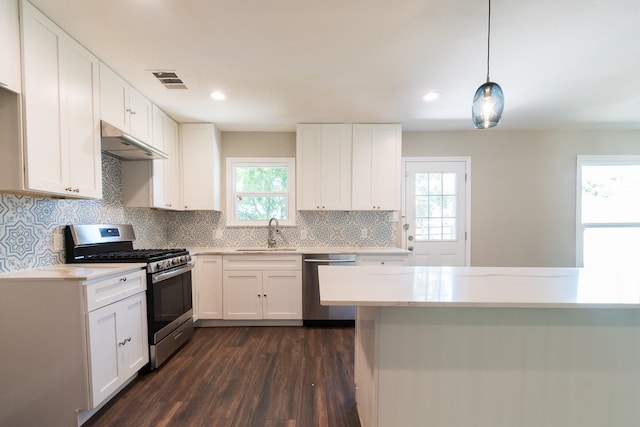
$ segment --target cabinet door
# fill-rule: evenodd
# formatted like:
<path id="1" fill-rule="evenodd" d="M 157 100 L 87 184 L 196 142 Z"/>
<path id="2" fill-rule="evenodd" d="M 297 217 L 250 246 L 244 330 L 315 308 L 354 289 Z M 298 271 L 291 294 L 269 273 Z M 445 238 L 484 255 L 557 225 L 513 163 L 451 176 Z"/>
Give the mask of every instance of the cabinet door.
<path id="1" fill-rule="evenodd" d="M 321 125 L 311 124 L 297 125 L 296 140 L 296 201 L 298 210 L 318 210 L 322 209 L 322 183 L 320 177 L 321 173 L 322 155 Z"/>
<path id="2" fill-rule="evenodd" d="M 96 198 L 102 198 L 102 181 L 99 100 L 99 62 L 97 58 L 84 48 L 73 40 L 65 39 L 60 52 L 62 71 L 61 92 L 64 96 L 64 108 L 62 108 L 62 124 L 63 138 L 68 145 L 69 186 L 81 196 Z"/>
<path id="3" fill-rule="evenodd" d="M 128 84 L 118 75 L 103 63 L 100 63 L 100 115 L 101 119 L 122 130 L 127 130 L 128 120 L 128 112 L 126 111 L 128 102 Z"/>
<path id="4" fill-rule="evenodd" d="M 26 185 L 28 189 L 50 193 L 61 194 L 65 193 L 65 184 L 68 180 L 68 158 L 67 147 L 62 144 L 60 82 L 61 67 L 58 54 L 61 48 L 63 33 L 57 26 L 27 2 L 23 2 L 22 16 L 23 34 L 24 88 L 24 108 L 26 153 Z"/>
<path id="5" fill-rule="evenodd" d="M 152 127 L 152 103 L 135 89 L 133 87 L 129 87 L 128 110 L 129 114 L 126 116 L 129 121 L 127 129 L 128 129 L 131 135 L 153 146 Z"/>
<path id="6" fill-rule="evenodd" d="M 393 124 L 373 124 L 371 125 L 353 125 L 352 210 L 401 210 L 401 126 Z"/>
<path id="7" fill-rule="evenodd" d="M 301 271 L 263 271 L 263 319 L 302 319 L 302 280 Z"/>
<path id="8" fill-rule="evenodd" d="M 220 134 L 212 123 L 199 123 L 197 124 L 180 124 L 180 138 L 183 204 L 185 210 L 221 210 L 221 185 Z"/>
<path id="9" fill-rule="evenodd" d="M 164 207 L 168 209 L 177 210 L 181 209 L 182 204 L 179 191 L 181 187 L 180 182 L 180 164 L 178 140 L 178 127 L 177 123 L 164 114 L 163 123 L 164 128 L 163 133 L 163 147 L 169 158 L 165 160 L 158 160 L 164 162 L 163 173 L 164 203 Z"/>
<path id="10" fill-rule="evenodd" d="M 351 202 L 351 126 L 344 124 L 304 124 L 297 127 L 296 144 L 297 168 L 297 209 L 302 210 L 349 210 Z"/>
<path id="11" fill-rule="evenodd" d="M 5 87 L 20 94 L 21 88 L 20 46 L 19 29 L 18 0 L 2 0 L 0 3 L 0 87 Z"/>
<path id="12" fill-rule="evenodd" d="M 98 62 L 96 58 L 27 2 L 23 2 L 23 11 L 24 93 L 26 157 L 26 187 L 30 190 L 67 196 L 101 198 L 102 188 L 98 106 Z"/>
<path id="13" fill-rule="evenodd" d="M 223 319 L 223 297 L 222 256 L 199 255 L 196 260 L 194 288 L 196 292 L 196 313 L 198 319 Z"/>
<path id="14" fill-rule="evenodd" d="M 129 378 L 140 370 L 149 360 L 149 352 L 147 328 L 146 299 L 146 293 L 139 293 L 119 302 L 117 323 L 118 331 L 118 364 L 123 378 Z"/>
<path id="15" fill-rule="evenodd" d="M 262 319 L 262 271 L 223 271 L 223 318 L 226 320 Z"/>
<path id="16" fill-rule="evenodd" d="M 105 306 L 88 313 L 91 392 L 92 409 L 97 406 L 129 378 L 142 368 L 149 360 L 145 293 L 143 292 Z"/>
<path id="17" fill-rule="evenodd" d="M 90 364 L 91 392 L 91 408 L 95 408 L 120 386 L 125 380 L 118 366 L 119 355 L 118 344 L 118 304 L 114 303 L 93 311 L 88 314 Z"/>
<path id="18" fill-rule="evenodd" d="M 323 208 L 329 210 L 349 210 L 351 207 L 351 159 L 352 153 L 351 132 L 351 126 L 342 124 L 335 125 L 323 125 L 322 130 L 322 173 L 320 178 L 322 183 L 322 200 Z"/>

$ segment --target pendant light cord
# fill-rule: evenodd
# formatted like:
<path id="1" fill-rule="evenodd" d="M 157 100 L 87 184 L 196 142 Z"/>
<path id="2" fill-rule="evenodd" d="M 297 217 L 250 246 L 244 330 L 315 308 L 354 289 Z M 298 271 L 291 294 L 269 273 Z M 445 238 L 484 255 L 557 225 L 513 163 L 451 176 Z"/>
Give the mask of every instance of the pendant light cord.
<path id="1" fill-rule="evenodd" d="M 488 0 L 488 26 L 487 47 L 487 82 L 491 81 L 490 80 L 490 48 L 490 44 L 491 22 L 491 0 Z"/>

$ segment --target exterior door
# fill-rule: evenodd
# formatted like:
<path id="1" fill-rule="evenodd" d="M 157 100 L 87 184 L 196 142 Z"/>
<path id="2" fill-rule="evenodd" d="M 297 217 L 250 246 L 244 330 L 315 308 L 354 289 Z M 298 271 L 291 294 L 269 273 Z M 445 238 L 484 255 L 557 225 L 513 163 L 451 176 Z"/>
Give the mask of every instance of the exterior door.
<path id="1" fill-rule="evenodd" d="M 403 166 L 405 171 L 404 204 L 403 246 L 414 252 L 414 265 L 441 266 L 470 266 L 469 251 L 468 181 L 469 158 L 444 159 L 426 158 L 424 159 L 404 159 Z"/>

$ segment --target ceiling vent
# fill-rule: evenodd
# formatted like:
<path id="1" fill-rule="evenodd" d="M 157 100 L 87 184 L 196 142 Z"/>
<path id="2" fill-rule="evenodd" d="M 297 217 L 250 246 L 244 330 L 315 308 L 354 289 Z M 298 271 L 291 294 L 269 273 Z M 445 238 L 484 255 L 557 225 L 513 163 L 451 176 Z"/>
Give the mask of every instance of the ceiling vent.
<path id="1" fill-rule="evenodd" d="M 187 88 L 183 81 L 179 78 L 175 72 L 169 71 L 155 71 L 151 73 L 160 81 L 160 82 L 165 88 L 170 89 L 187 89 Z"/>

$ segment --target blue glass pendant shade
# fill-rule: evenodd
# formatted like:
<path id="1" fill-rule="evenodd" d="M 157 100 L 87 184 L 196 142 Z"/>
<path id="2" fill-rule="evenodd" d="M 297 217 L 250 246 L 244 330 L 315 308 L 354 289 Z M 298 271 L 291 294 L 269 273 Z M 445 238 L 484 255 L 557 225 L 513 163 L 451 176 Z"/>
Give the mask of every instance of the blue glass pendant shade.
<path id="1" fill-rule="evenodd" d="M 504 109 L 504 98 L 502 90 L 500 86 L 493 82 L 488 81 L 479 87 L 476 92 L 473 100 L 472 113 L 473 124 L 476 129 L 484 129 L 494 127 L 500 123 L 502 114 Z"/>

